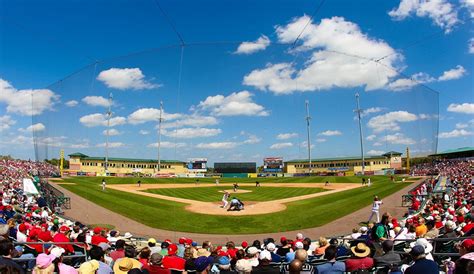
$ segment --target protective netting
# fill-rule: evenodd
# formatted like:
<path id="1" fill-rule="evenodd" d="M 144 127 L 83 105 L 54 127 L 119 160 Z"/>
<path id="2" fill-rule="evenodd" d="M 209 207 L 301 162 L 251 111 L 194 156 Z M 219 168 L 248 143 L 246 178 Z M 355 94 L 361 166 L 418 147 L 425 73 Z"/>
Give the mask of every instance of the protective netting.
<path id="1" fill-rule="evenodd" d="M 33 124 L 43 124 L 45 129 L 34 132 L 36 160 L 58 158 L 60 149 L 64 149 L 66 155 L 77 152 L 92 156 L 105 156 L 106 152 L 108 99 L 112 100 L 107 154 L 112 157 L 158 159 L 158 126 L 160 102 L 164 102 L 160 159 L 185 161 L 189 158 L 208 158 L 210 163 L 217 162 L 252 161 L 259 165 L 264 157 L 281 156 L 286 160 L 307 158 L 305 101 L 310 102 L 312 158 L 360 155 L 359 130 L 355 112 L 356 106 L 355 93 L 359 93 L 362 112 L 362 126 L 366 155 L 379 155 L 388 151 L 405 152 L 407 146 L 412 153 L 425 155 L 436 152 L 438 124 L 438 93 L 398 73 L 395 66 L 387 61 L 328 50 L 317 50 L 308 51 L 293 49 L 287 44 L 273 44 L 254 54 L 236 54 L 239 43 L 209 43 L 169 46 L 96 62 L 57 82 L 48 87 L 58 98 L 53 110 L 33 116 Z M 42 103 L 42 98 L 33 98 L 33 105 Z"/>

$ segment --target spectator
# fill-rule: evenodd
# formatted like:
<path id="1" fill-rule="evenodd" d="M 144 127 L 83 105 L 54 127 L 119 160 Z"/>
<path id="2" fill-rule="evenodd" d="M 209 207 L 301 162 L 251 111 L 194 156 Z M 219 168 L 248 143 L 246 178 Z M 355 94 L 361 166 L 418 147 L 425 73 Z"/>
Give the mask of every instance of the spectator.
<path id="1" fill-rule="evenodd" d="M 228 257 L 226 256 L 220 256 L 214 266 L 213 270 L 211 270 L 211 272 L 216 273 L 216 272 L 220 274 L 231 274 L 236 272 L 232 271 L 230 261 Z"/>
<path id="2" fill-rule="evenodd" d="M 346 267 L 346 271 L 353 272 L 351 271 L 362 270 L 367 270 L 373 267 L 374 266 L 374 262 L 372 258 L 368 257 L 370 253 L 370 248 L 364 243 L 358 243 L 357 245 L 351 248 L 353 255 L 354 256 L 349 259 L 347 259 L 345 263 Z"/>
<path id="3" fill-rule="evenodd" d="M 104 252 L 102 248 L 95 246 L 93 247 L 92 247 L 89 253 L 90 256 L 92 260 L 96 261 L 98 263 L 97 274 L 109 274 L 113 272 L 112 268 L 107 264 L 105 263 Z"/>
<path id="4" fill-rule="evenodd" d="M 433 220 L 429 220 L 431 221 L 426 222 L 426 226 L 428 231 L 427 232 L 425 235 L 425 238 L 430 239 L 437 238 L 439 235 L 439 230 L 436 228 L 435 223 Z"/>
<path id="5" fill-rule="evenodd" d="M 144 266 L 148 265 L 148 261 L 151 254 L 151 251 L 149 247 L 145 247 L 140 251 L 139 255 L 139 259 L 140 263 Z"/>
<path id="6" fill-rule="evenodd" d="M 329 262 L 316 266 L 316 273 L 319 274 L 328 274 L 339 273 L 343 273 L 346 271 L 346 267 L 344 262 L 340 262 L 336 261 L 337 248 L 334 246 L 328 246 L 325 250 L 324 258 Z"/>
<path id="7" fill-rule="evenodd" d="M 25 272 L 22 267 L 12 260 L 14 249 L 13 244 L 9 241 L 7 239 L 3 239 L 1 240 L 0 241 L 0 273 L 18 273 L 22 274 L 25 273 Z"/>
<path id="8" fill-rule="evenodd" d="M 149 265 L 145 266 L 144 267 L 143 269 L 148 271 L 149 273 L 150 274 L 171 274 L 171 271 L 168 269 L 162 267 L 162 261 L 163 257 L 162 255 L 158 253 L 153 253 L 150 258 Z"/>
<path id="9" fill-rule="evenodd" d="M 53 260 L 54 268 L 54 272 L 62 274 L 76 274 L 79 272 L 71 266 L 68 265 L 63 263 L 63 255 L 66 251 L 62 248 L 58 247 L 54 247 L 50 250 L 50 254 L 54 256 L 56 258 Z"/>
<path id="10" fill-rule="evenodd" d="M 170 269 L 181 271 L 185 271 L 185 265 L 186 261 L 182 258 L 176 255 L 177 251 L 177 246 L 174 244 L 170 244 L 168 247 L 168 255 L 164 257 L 162 263 L 163 267 Z"/>
<path id="11" fill-rule="evenodd" d="M 385 240 L 382 244 L 382 248 L 384 252 L 385 253 L 381 256 L 376 256 L 374 257 L 375 265 L 378 266 L 389 267 L 396 266 L 400 266 L 401 264 L 401 259 L 400 255 L 394 252 L 393 249 L 394 244 L 393 241 L 389 240 Z"/>
<path id="12" fill-rule="evenodd" d="M 130 270 L 134 268 L 142 269 L 142 265 L 139 261 L 135 259 L 136 255 L 136 252 L 134 248 L 130 246 L 127 246 L 124 251 L 125 257 L 121 258 L 116 261 L 115 262 L 113 268 L 114 273 L 118 274 L 122 273 L 126 273 Z"/>
<path id="13" fill-rule="evenodd" d="M 325 249 L 330 245 L 328 241 L 325 237 L 320 237 L 318 243 L 319 241 L 319 246 L 315 251 L 315 255 L 321 255 L 325 254 Z"/>
<path id="14" fill-rule="evenodd" d="M 36 258 L 36 265 L 31 273 L 36 274 L 47 274 L 54 273 L 55 271 L 55 266 L 53 262 L 56 258 L 53 254 L 48 255 L 44 253 L 40 253 Z"/>
<path id="15" fill-rule="evenodd" d="M 425 219 L 423 218 L 419 218 L 418 220 L 418 224 L 419 224 L 416 228 L 416 236 L 418 237 L 422 237 L 427 233 L 428 229 L 426 225 L 425 224 Z"/>
<path id="16" fill-rule="evenodd" d="M 438 266 L 434 261 L 426 259 L 425 250 L 423 246 L 419 245 L 416 245 L 411 249 L 410 254 L 413 260 L 415 261 L 413 265 L 407 268 L 404 273 L 407 274 L 416 274 L 420 273 L 427 274 L 438 274 L 439 270 Z"/>
<path id="17" fill-rule="evenodd" d="M 147 244 L 151 251 L 151 254 L 158 253 L 161 251 L 161 247 L 156 245 L 157 242 L 156 239 L 153 238 L 149 238 Z"/>
<path id="18" fill-rule="evenodd" d="M 115 248 L 115 251 L 113 251 L 110 253 L 110 257 L 111 257 L 113 261 L 116 261 L 121 258 L 125 257 L 125 241 L 120 239 L 121 240 L 117 240 Z"/>
<path id="19" fill-rule="evenodd" d="M 209 271 L 213 262 L 213 258 L 211 257 L 202 256 L 197 258 L 196 258 L 195 262 L 196 270 L 197 273 L 207 274 Z"/>
<path id="20" fill-rule="evenodd" d="M 459 253 L 461 257 L 457 260 L 455 262 L 455 274 L 467 274 L 472 272 L 468 272 L 467 267 L 468 269 L 468 264 L 472 262 L 474 259 L 474 240 L 472 239 L 464 239 L 458 247 L 459 249 Z"/>

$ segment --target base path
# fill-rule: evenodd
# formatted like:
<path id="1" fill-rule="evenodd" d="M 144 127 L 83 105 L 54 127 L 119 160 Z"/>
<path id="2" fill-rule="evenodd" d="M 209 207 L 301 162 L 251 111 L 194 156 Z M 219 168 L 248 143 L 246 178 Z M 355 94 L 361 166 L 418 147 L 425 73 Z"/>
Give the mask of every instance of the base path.
<path id="1" fill-rule="evenodd" d="M 255 234 L 227 235 L 204 234 L 181 232 L 169 231 L 150 227 L 99 206 L 56 184 L 56 187 L 71 198 L 71 210 L 65 210 L 65 216 L 69 217 L 87 224 L 109 224 L 115 226 L 121 233 L 128 232 L 145 237 L 153 237 L 160 240 L 169 239 L 176 242 L 181 237 L 189 237 L 200 243 L 207 240 L 217 244 L 223 244 L 229 240 L 239 243 L 242 241 L 252 241 L 256 239 L 260 240 L 270 237 L 277 239 L 282 236 L 286 236 L 290 238 L 294 238 L 296 234 L 300 232 L 314 240 L 321 236 L 347 235 L 351 233 L 351 229 L 355 227 L 359 227 L 359 222 L 368 220 L 371 209 L 371 205 L 356 211 L 351 214 L 328 223 L 319 227 L 303 229 L 296 231 L 292 231 L 273 233 Z M 381 207 L 380 212 L 390 212 L 394 217 L 401 218 L 407 209 L 401 206 L 401 197 L 414 187 L 414 183 L 407 183 L 407 186 L 401 190 L 383 199 L 384 204 Z"/>
<path id="2" fill-rule="evenodd" d="M 266 183 L 264 187 L 305 187 L 326 189 L 327 191 L 276 200 L 260 202 L 250 201 L 243 201 L 245 204 L 245 210 L 237 211 L 228 211 L 220 207 L 221 201 L 211 202 L 206 202 L 169 196 L 146 192 L 142 190 L 151 189 L 183 188 L 213 187 L 215 184 L 202 184 L 198 185 L 184 184 L 147 184 L 139 187 L 135 184 L 119 184 L 109 185 L 108 188 L 140 195 L 188 204 L 185 209 L 191 212 L 212 215 L 237 216 L 267 214 L 286 210 L 286 203 L 322 196 L 360 187 L 360 184 L 346 183 L 339 183 L 326 186 L 322 183 L 314 183 L 310 184 L 304 183 Z M 249 183 L 243 183 L 239 186 L 252 186 L 255 184 Z M 224 186 L 230 186 L 233 184 L 220 184 Z M 228 192 L 233 194 L 234 192 Z"/>

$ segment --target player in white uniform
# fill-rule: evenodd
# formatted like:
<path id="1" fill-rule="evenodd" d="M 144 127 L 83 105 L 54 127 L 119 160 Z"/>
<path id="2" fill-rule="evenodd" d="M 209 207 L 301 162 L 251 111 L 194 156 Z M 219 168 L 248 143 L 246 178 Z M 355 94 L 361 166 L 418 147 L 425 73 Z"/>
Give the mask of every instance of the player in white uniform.
<path id="1" fill-rule="evenodd" d="M 106 189 L 106 183 L 104 178 L 102 181 L 102 191 L 105 191 Z"/>
<path id="2" fill-rule="evenodd" d="M 370 187 L 371 185 L 371 178 L 368 178 L 367 181 L 367 186 Z"/>
<path id="3" fill-rule="evenodd" d="M 230 196 L 230 194 L 226 191 L 225 191 L 223 196 L 222 199 L 222 206 L 220 207 L 225 208 L 226 208 L 228 204 L 228 201 L 227 201 Z"/>
<path id="4" fill-rule="evenodd" d="M 368 223 L 370 223 L 371 220 L 374 216 L 375 215 L 377 219 L 377 223 L 381 222 L 380 221 L 380 218 L 379 213 L 380 205 L 384 203 L 377 197 L 379 196 L 375 196 L 374 198 L 374 202 L 373 202 L 371 214 L 367 222 Z"/>
<path id="5" fill-rule="evenodd" d="M 219 180 L 220 179 L 216 178 L 215 183 L 217 185 L 219 185 Z"/>

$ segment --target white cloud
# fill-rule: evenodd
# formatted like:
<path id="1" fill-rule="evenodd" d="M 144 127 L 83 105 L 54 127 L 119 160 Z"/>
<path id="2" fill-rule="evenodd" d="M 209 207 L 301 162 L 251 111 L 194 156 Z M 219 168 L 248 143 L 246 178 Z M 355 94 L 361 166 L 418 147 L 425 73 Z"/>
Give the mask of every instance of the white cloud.
<path id="1" fill-rule="evenodd" d="M 466 71 L 463 66 L 459 65 L 455 68 L 444 72 L 443 71 L 443 75 L 438 78 L 439 81 L 443 81 L 450 80 L 458 79 L 465 75 L 466 73 Z"/>
<path id="2" fill-rule="evenodd" d="M 262 139 L 258 137 L 255 135 L 250 134 L 247 139 L 242 142 L 245 144 L 253 144 L 260 143 Z"/>
<path id="3" fill-rule="evenodd" d="M 121 142 L 109 142 L 108 145 L 109 148 L 117 148 L 125 146 L 125 144 Z M 106 147 L 106 143 L 99 143 L 101 144 L 97 144 L 96 147 Z"/>
<path id="4" fill-rule="evenodd" d="M 146 130 L 140 130 L 139 133 L 141 135 L 148 135 L 150 132 Z"/>
<path id="5" fill-rule="evenodd" d="M 241 43 L 235 53 L 238 54 L 250 54 L 258 51 L 265 50 L 270 44 L 270 40 L 267 36 L 263 35 L 253 42 L 245 42 Z"/>
<path id="6" fill-rule="evenodd" d="M 455 127 L 457 128 L 455 129 L 461 129 L 468 128 L 469 126 L 468 124 L 464 123 L 456 123 Z"/>
<path id="7" fill-rule="evenodd" d="M 82 102 L 86 103 L 87 105 L 94 106 L 108 107 L 109 106 L 109 102 L 108 99 L 101 96 L 87 96 L 82 99 Z"/>
<path id="8" fill-rule="evenodd" d="M 360 116 L 364 117 L 374 113 L 377 113 L 383 111 L 383 108 L 379 107 L 373 107 L 363 110 L 362 115 Z"/>
<path id="9" fill-rule="evenodd" d="M 392 77 L 396 76 L 395 63 L 400 59 L 400 55 L 384 41 L 372 38 L 362 32 L 357 24 L 347 21 L 341 17 L 334 17 L 327 19 L 322 19 L 319 24 L 312 23 L 308 25 L 299 40 L 304 43 L 296 50 L 303 51 L 314 50 L 310 59 L 299 69 L 292 63 L 267 64 L 265 68 L 254 70 L 244 77 L 243 83 L 261 90 L 268 90 L 278 94 L 289 94 L 296 91 L 314 91 L 328 89 L 335 87 L 347 88 L 365 86 L 365 90 L 372 90 L 384 87 Z M 285 26 L 276 26 L 276 31 L 279 41 L 283 43 L 290 43 L 294 41 L 310 18 L 306 15 L 295 19 Z M 370 61 L 378 59 L 383 56 L 387 57 L 377 62 Z"/>
<path id="10" fill-rule="evenodd" d="M 131 124 L 141 124 L 147 122 L 153 121 L 157 122 L 159 120 L 160 114 L 160 109 L 152 108 L 142 108 L 137 110 L 128 116 L 128 122 Z M 162 119 L 165 121 L 171 121 L 182 117 L 182 114 L 170 114 L 163 111 L 162 115 Z"/>
<path id="11" fill-rule="evenodd" d="M 184 115 L 180 118 L 173 122 L 165 123 L 162 124 L 162 128 L 169 128 L 190 126 L 191 127 L 200 127 L 216 125 L 219 123 L 218 121 L 215 117 L 211 116 L 202 116 L 195 114 L 191 114 L 193 115 Z"/>
<path id="12" fill-rule="evenodd" d="M 234 92 L 227 96 L 220 95 L 212 96 L 207 97 L 205 100 L 200 102 L 198 106 L 204 110 L 209 110 L 213 115 L 220 116 L 237 116 L 241 115 L 248 116 L 268 116 L 269 112 L 264 109 L 264 107 L 253 102 L 252 98 L 253 94 L 245 90 L 238 92 Z"/>
<path id="13" fill-rule="evenodd" d="M 390 11 L 389 15 L 396 20 L 403 20 L 409 16 L 413 14 L 419 17 L 428 17 L 433 20 L 434 23 L 446 31 L 444 32 L 449 33 L 452 29 L 459 21 L 457 17 L 457 12 L 451 3 L 445 0 L 402 0 L 397 8 Z"/>
<path id="14" fill-rule="evenodd" d="M 376 140 L 374 139 L 378 136 L 372 134 L 372 135 L 367 136 L 366 139 L 367 141 L 371 141 Z"/>
<path id="15" fill-rule="evenodd" d="M 221 133 L 222 131 L 221 129 L 207 128 L 178 128 L 180 129 L 172 130 L 163 130 L 162 133 L 165 136 L 183 139 L 210 137 L 215 136 Z"/>
<path id="16" fill-rule="evenodd" d="M 453 138 L 465 136 L 470 136 L 474 135 L 474 132 L 468 131 L 464 129 L 455 129 L 449 132 L 442 132 L 439 134 L 439 138 Z"/>
<path id="17" fill-rule="evenodd" d="M 336 136 L 343 135 L 341 134 L 343 133 L 338 130 L 328 130 L 318 133 L 319 136 Z"/>
<path id="18" fill-rule="evenodd" d="M 474 0 L 461 0 L 462 6 L 468 9 L 470 13 L 470 17 L 473 18 L 474 18 Z"/>
<path id="19" fill-rule="evenodd" d="M 29 126 L 25 129 L 22 128 L 18 129 L 19 131 L 24 132 L 37 132 L 44 131 L 46 128 L 44 124 L 40 123 L 37 123 L 30 126 Z"/>
<path id="20" fill-rule="evenodd" d="M 413 114 L 406 111 L 395 111 L 393 112 L 385 113 L 385 114 L 372 117 L 368 122 L 367 125 L 370 128 L 375 132 L 380 132 L 385 130 L 392 131 L 397 131 L 401 129 L 399 123 L 408 122 L 417 120 L 417 115 Z"/>
<path id="21" fill-rule="evenodd" d="M 416 143 L 416 141 L 406 136 L 402 133 L 394 133 L 396 134 L 387 135 L 381 138 L 383 139 L 380 139 L 390 144 L 408 145 L 412 145 Z"/>
<path id="22" fill-rule="evenodd" d="M 321 143 L 325 142 L 328 140 L 324 138 L 318 138 L 317 137 L 316 142 Z M 306 143 L 305 141 L 304 143 Z"/>
<path id="23" fill-rule="evenodd" d="M 87 127 L 106 126 L 107 126 L 107 116 L 104 114 L 98 113 L 94 113 L 96 114 L 91 114 L 83 116 L 79 119 L 80 123 Z M 126 119 L 127 118 L 118 116 L 116 117 L 112 117 L 110 120 L 110 126 L 114 127 L 112 126 L 122 125 L 126 123 Z"/>
<path id="24" fill-rule="evenodd" d="M 474 114 L 474 103 L 464 103 L 460 104 L 450 104 L 447 109 L 448 111 L 452 112 L 468 114 Z"/>
<path id="25" fill-rule="evenodd" d="M 231 149 L 236 147 L 240 144 L 239 143 L 233 142 L 214 142 L 210 143 L 200 143 L 196 145 L 196 148 L 201 149 Z"/>
<path id="26" fill-rule="evenodd" d="M 78 105 L 78 101 L 74 100 L 69 100 L 71 101 L 68 101 L 64 104 L 69 107 L 74 107 Z"/>
<path id="27" fill-rule="evenodd" d="M 293 138 L 298 137 L 298 133 L 281 133 L 276 136 L 276 139 L 281 140 L 285 140 Z"/>
<path id="28" fill-rule="evenodd" d="M 90 146 L 89 142 L 87 141 L 85 142 L 73 144 L 72 143 L 69 147 L 74 149 L 78 149 L 89 148 Z"/>
<path id="29" fill-rule="evenodd" d="M 50 90 L 46 89 L 32 89 L 18 90 L 13 87 L 9 82 L 0 78 L 0 103 L 5 103 L 7 106 L 6 110 L 10 113 L 16 113 L 21 115 L 25 115 L 29 116 L 34 115 L 38 115 L 42 114 L 45 110 L 52 110 L 54 105 L 59 99 L 60 96 L 56 94 Z"/>
<path id="30" fill-rule="evenodd" d="M 378 150 L 369 150 L 367 153 L 367 155 L 381 155 L 385 153 L 384 151 Z"/>
<path id="31" fill-rule="evenodd" d="M 61 147 L 65 145 L 64 141 L 68 138 L 64 136 L 52 136 L 50 137 L 41 137 L 35 138 L 35 142 L 40 145 L 54 147 Z"/>
<path id="32" fill-rule="evenodd" d="M 117 130 L 112 128 L 113 129 L 109 129 L 109 136 L 116 136 L 122 134 L 121 132 Z M 102 134 L 105 135 L 107 135 L 107 129 L 105 130 L 103 130 Z"/>
<path id="33" fill-rule="evenodd" d="M 121 90 L 125 90 L 130 89 L 137 90 L 157 88 L 161 85 L 151 83 L 145 80 L 145 76 L 139 68 L 112 68 L 100 72 L 96 80 L 102 81 L 107 87 Z"/>
<path id="34" fill-rule="evenodd" d="M 3 115 L 5 116 L 0 116 L 0 132 L 7 130 L 17 122 L 11 118 L 9 115 Z"/>
<path id="35" fill-rule="evenodd" d="M 472 54 L 474 54 L 474 38 L 472 38 L 469 40 L 468 47 L 468 52 Z"/>
<path id="36" fill-rule="evenodd" d="M 176 143 L 164 141 L 160 143 L 161 148 L 181 148 L 186 146 L 186 143 L 179 143 L 181 142 Z M 152 143 L 148 145 L 147 146 L 147 147 L 158 148 L 158 143 L 156 142 L 157 143 Z"/>
<path id="37" fill-rule="evenodd" d="M 407 90 L 417 85 L 422 84 L 429 83 L 435 81 L 436 79 L 432 77 L 428 74 L 421 72 L 414 74 L 409 78 L 400 78 L 388 84 L 388 88 L 391 90 L 396 91 L 400 91 Z"/>
<path id="38" fill-rule="evenodd" d="M 300 147 L 306 149 L 307 149 L 308 146 L 307 141 L 304 141 L 300 143 Z M 315 148 L 315 145 L 313 144 L 311 144 L 311 149 Z M 322 142 L 318 142 L 318 139 L 316 139 L 316 142 L 320 143 Z M 325 138 L 323 142 L 326 141 Z"/>
<path id="39" fill-rule="evenodd" d="M 270 148 L 271 149 L 281 149 L 291 147 L 293 146 L 293 143 L 289 142 L 286 142 L 282 143 L 276 143 L 271 145 Z"/>

